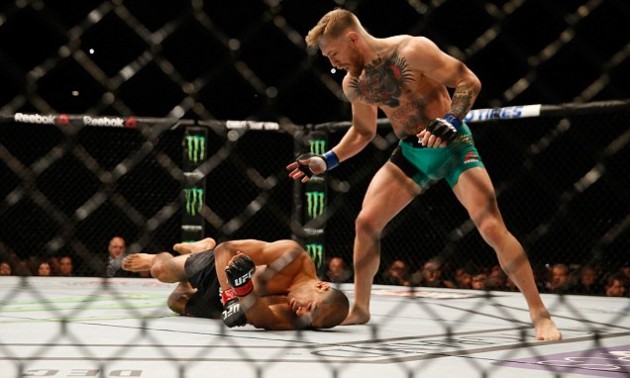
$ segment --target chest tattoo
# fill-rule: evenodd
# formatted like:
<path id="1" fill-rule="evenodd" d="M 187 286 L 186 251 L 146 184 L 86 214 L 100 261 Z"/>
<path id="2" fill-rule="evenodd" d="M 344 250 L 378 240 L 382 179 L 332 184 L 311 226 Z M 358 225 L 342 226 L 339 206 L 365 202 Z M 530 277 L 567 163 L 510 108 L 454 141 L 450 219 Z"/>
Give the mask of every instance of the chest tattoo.
<path id="1" fill-rule="evenodd" d="M 372 104 L 396 107 L 400 104 L 400 97 L 405 84 L 414 80 L 413 75 L 407 66 L 406 60 L 399 57 L 395 52 L 386 59 L 378 58 L 365 67 L 363 74 L 358 78 L 353 78 L 350 83 L 350 86 L 360 98 Z"/>

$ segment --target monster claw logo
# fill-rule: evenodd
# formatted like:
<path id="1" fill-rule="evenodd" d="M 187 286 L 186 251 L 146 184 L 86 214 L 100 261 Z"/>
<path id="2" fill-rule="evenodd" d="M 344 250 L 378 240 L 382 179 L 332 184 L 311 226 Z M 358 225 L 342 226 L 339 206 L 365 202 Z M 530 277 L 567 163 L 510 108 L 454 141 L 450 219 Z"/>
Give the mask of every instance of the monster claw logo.
<path id="1" fill-rule="evenodd" d="M 310 140 L 310 152 L 315 155 L 320 155 L 324 154 L 326 147 L 326 141 L 323 139 L 317 139 L 315 140 Z"/>
<path id="2" fill-rule="evenodd" d="M 200 213 L 202 206 L 204 202 L 204 189 L 198 188 L 189 188 L 183 190 L 185 191 L 186 207 L 185 208 L 188 215 L 194 216 Z"/>
<path id="3" fill-rule="evenodd" d="M 322 266 L 324 259 L 324 248 L 323 244 L 315 243 L 309 243 L 311 244 L 306 244 L 306 248 L 307 252 L 311 257 L 315 264 L 318 269 Z"/>
<path id="4" fill-rule="evenodd" d="M 307 192 L 305 194 L 307 198 L 307 208 L 308 216 L 312 219 L 323 214 L 324 210 L 325 200 L 325 193 L 322 191 L 313 191 Z"/>
<path id="5" fill-rule="evenodd" d="M 197 163 L 205 160 L 206 138 L 200 135 L 187 135 L 186 138 L 188 159 L 190 162 Z"/>

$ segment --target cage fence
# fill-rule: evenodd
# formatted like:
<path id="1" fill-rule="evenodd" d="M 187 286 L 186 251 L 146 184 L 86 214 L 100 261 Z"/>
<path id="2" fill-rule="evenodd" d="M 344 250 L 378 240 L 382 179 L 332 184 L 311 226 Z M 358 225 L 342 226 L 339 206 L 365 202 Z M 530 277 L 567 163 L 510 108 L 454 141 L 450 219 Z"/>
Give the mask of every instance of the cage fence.
<path id="1" fill-rule="evenodd" d="M 583 266 L 594 266 L 601 278 L 629 265 L 630 241 L 628 104 L 607 100 L 628 98 L 630 44 L 618 27 L 630 19 L 629 5 L 622 1 L 452 1 L 235 1 L 228 6 L 208 1 L 150 3 L 100 0 L 60 2 L 6 1 L 0 7 L 0 115 L 0 260 L 12 262 L 15 275 L 31 275 L 38 261 L 70 256 L 74 261 L 74 275 L 86 278 L 107 276 L 107 243 L 114 234 L 126 238 L 130 252 L 168 250 L 177 242 L 207 234 L 221 240 L 247 238 L 270 240 L 293 238 L 303 243 L 324 275 L 326 260 L 337 255 L 351 265 L 355 218 L 371 177 L 389 156 L 398 142 L 384 121 L 369 148 L 317 181 L 305 186 L 291 182 L 284 167 L 302 151 L 320 152 L 340 141 L 351 111 L 341 99 L 340 73 L 331 73 L 325 58 L 305 52 L 303 37 L 323 13 L 339 5 L 355 11 L 375 35 L 406 33 L 429 36 L 447 52 L 468 63 L 485 85 L 477 103 L 495 110 L 523 104 L 564 104 L 532 118 L 502 117 L 500 111 L 482 122 L 470 119 L 476 145 L 493 180 L 505 221 L 526 249 L 541 291 L 546 292 L 552 266 L 564 263 L 576 279 Z M 441 181 L 409 206 L 387 226 L 383 239 L 383 258 L 377 279 L 397 258 L 406 262 L 410 273 L 420 272 L 426 262 L 438 260 L 449 278 L 462 266 L 472 271 L 489 270 L 497 263 L 493 251 L 483 242 L 447 185 Z M 133 293 L 91 280 L 89 293 L 72 308 L 62 308 L 46 296 L 46 285 L 22 279 L 0 298 L 0 312 L 11 313 L 22 291 L 61 324 L 48 337 L 74 341 L 78 350 L 98 363 L 93 374 L 134 374 L 113 368 L 81 339 L 73 320 L 93 311 L 104 293 L 123 303 L 118 309 L 144 319 L 141 328 L 150 329 L 152 319 L 163 316 L 164 293 Z M 411 310 L 436 319 L 446 338 L 421 344 L 401 341 L 364 349 L 347 346 L 357 353 L 395 353 L 416 348 L 431 354 L 430 344 L 457 348 L 479 342 L 472 337 L 451 336 L 453 324 L 427 305 L 403 302 L 390 308 L 385 320 L 372 324 L 375 338 L 394 326 L 395 316 Z M 565 298 L 553 303 L 552 312 L 565 310 L 594 328 L 584 338 L 594 347 L 604 347 L 600 339 L 608 333 L 587 321 L 591 315 Z M 234 341 L 238 356 L 249 361 L 255 376 L 269 375 L 283 367 L 267 361 L 280 360 L 288 348 L 282 345 L 263 363 Z M 172 362 L 181 377 L 192 373 L 162 339 L 144 330 L 138 335 L 154 343 L 160 356 Z M 317 360 L 331 376 L 342 375 L 348 369 L 318 349 Z M 436 364 L 430 358 L 399 369 L 400 374 L 411 377 Z M 45 375 L 46 371 L 31 370 L 27 358 L 14 358 L 17 375 Z M 221 345 L 233 343 L 223 333 L 204 344 L 221 357 Z M 138 347 L 131 342 L 111 350 L 113 356 L 125 359 Z M 467 368 L 480 376 L 492 376 L 495 371 L 470 360 Z M 0 344 L 2 356 L 20 356 L 20 345 Z M 619 312 L 606 321 L 623 331 L 624 314 Z M 500 304 L 499 298 L 479 298 L 480 307 Z M 549 27 L 533 28 L 532 19 Z M 516 359 L 516 350 L 501 357 Z M 506 319 L 517 321 L 512 313 L 503 313 Z M 192 357 L 206 356 L 199 348 Z M 466 326 L 467 316 L 456 319 Z"/>

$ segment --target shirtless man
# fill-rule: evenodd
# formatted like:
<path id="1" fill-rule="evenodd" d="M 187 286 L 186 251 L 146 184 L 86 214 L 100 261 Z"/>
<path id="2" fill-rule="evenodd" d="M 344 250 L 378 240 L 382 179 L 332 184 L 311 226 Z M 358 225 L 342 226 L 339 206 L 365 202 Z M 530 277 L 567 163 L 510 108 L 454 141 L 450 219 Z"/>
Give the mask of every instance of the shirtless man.
<path id="1" fill-rule="evenodd" d="M 507 229 L 499 211 L 493 186 L 474 144 L 471 132 L 463 120 L 472 107 L 481 87 L 480 81 L 466 65 L 443 52 L 428 38 L 402 35 L 378 39 L 367 32 L 353 13 L 342 9 L 336 9 L 324 15 L 306 37 L 307 46 L 319 48 L 334 67 L 348 71 L 342 82 L 343 92 L 352 105 L 352 125 L 337 146 L 320 156 L 302 156 L 287 166 L 292 178 L 304 182 L 313 174 L 321 174 L 362 151 L 376 135 L 379 108 L 389 119 L 393 130 L 401 141 L 389 160 L 374 176 L 368 188 L 359 214 L 356 219 L 353 258 L 355 274 L 355 301 L 344 324 L 360 324 L 369 322 L 371 286 L 380 263 L 380 236 L 383 229 L 401 210 L 438 180 L 446 179 L 456 197 L 465 208 L 483 238 L 495 251 L 502 268 L 517 285 L 525 298 L 538 340 L 558 340 L 562 337 L 540 297 L 527 256 L 522 246 Z M 454 90 L 451 98 L 448 88 Z"/>
<path id="2" fill-rule="evenodd" d="M 182 315 L 217 319 L 221 318 L 228 327 L 250 324 L 259 328 L 279 330 L 334 327 L 342 322 L 348 313 L 349 303 L 345 294 L 317 278 L 315 266 L 309 255 L 293 240 L 282 240 L 274 242 L 265 242 L 257 240 L 243 240 L 227 241 L 216 245 L 215 239 L 207 238 L 196 242 L 176 244 L 173 249 L 181 255 L 175 256 L 167 252 L 156 254 L 137 253 L 125 257 L 122 265 L 123 269 L 136 272 L 150 270 L 152 276 L 162 282 L 178 284 L 167 300 L 170 310 Z"/>

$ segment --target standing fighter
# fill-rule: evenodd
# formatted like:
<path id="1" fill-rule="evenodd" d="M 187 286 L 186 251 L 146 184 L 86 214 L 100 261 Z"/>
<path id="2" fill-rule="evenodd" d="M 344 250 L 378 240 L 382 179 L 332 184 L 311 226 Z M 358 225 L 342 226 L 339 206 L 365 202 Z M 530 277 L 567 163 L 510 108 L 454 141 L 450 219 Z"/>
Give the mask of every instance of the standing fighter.
<path id="1" fill-rule="evenodd" d="M 257 240 L 239 240 L 223 242 L 217 245 L 214 239 L 208 238 L 196 242 L 177 244 L 172 248 L 181 255 L 174 256 L 167 252 L 156 254 L 137 253 L 124 257 L 122 268 L 129 271 L 141 271 L 150 270 L 152 276 L 162 282 L 178 284 L 167 300 L 170 309 L 178 314 L 196 317 L 222 319 L 228 327 L 241 326 L 249 324 L 259 328 L 278 330 L 333 327 L 341 323 L 348 313 L 349 303 L 345 294 L 317 278 L 315 266 L 309 255 L 293 240 L 282 240 L 270 243 Z"/>
<path id="2" fill-rule="evenodd" d="M 400 142 L 388 162 L 381 167 L 371 181 L 355 224 L 356 230 L 354 245 L 355 301 L 344 324 L 366 324 L 370 318 L 370 296 L 372 283 L 380 262 L 380 239 L 382 230 L 406 205 L 440 179 L 446 179 L 457 198 L 466 209 L 483 238 L 495 251 L 502 268 L 517 285 L 525 297 L 538 340 L 560 340 L 561 335 L 545 306 L 536 287 L 531 267 L 522 246 L 506 228 L 499 211 L 493 186 L 475 147 L 470 130 L 462 120 L 471 108 L 481 88 L 481 82 L 463 63 L 446 54 L 427 38 L 402 35 L 385 38 L 375 38 L 364 29 L 355 15 L 347 10 L 335 9 L 325 15 L 306 36 L 308 47 L 318 47 L 334 67 L 348 71 L 342 82 L 343 92 L 352 105 L 352 125 L 336 147 L 320 156 L 302 156 L 288 166 L 291 178 L 305 182 L 313 174 L 321 174 L 358 153 L 370 143 L 377 131 L 377 113 L 379 109 L 387 116 Z M 452 99 L 447 88 L 453 89 Z"/>

